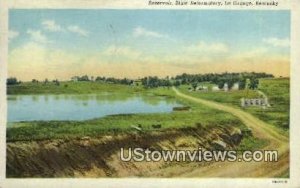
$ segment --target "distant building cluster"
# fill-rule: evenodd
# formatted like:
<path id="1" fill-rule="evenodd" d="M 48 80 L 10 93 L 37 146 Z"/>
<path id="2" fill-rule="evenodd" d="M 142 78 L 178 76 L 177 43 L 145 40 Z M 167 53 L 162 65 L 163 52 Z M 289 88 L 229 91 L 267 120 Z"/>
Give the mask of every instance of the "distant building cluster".
<path id="1" fill-rule="evenodd" d="M 232 88 L 229 89 L 228 85 L 226 82 L 223 87 L 224 88 L 218 88 L 220 87 L 216 85 L 211 87 L 210 89 L 209 87 L 204 85 L 200 85 L 195 88 L 195 90 L 193 88 L 189 88 L 189 91 L 210 91 L 210 90 L 213 91 L 224 91 L 235 90 L 239 90 L 239 83 L 234 83 L 233 87 L 232 85 Z"/>

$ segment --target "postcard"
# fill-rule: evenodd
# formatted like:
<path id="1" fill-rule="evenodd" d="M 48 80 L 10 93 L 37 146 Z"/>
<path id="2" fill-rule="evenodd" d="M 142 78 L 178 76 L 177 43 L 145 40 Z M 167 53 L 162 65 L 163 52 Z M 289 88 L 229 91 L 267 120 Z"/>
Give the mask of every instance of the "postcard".
<path id="1" fill-rule="evenodd" d="M 300 101 L 299 32 L 300 8 L 296 1 L 266 0 L 249 1 L 221 0 L 156 0 L 134 1 L 59 1 L 45 0 L 23 1 L 2 1 L 1 12 L 1 145 L 1 174 L 0 187 L 203 187 L 300 187 L 299 176 L 299 123 Z"/>

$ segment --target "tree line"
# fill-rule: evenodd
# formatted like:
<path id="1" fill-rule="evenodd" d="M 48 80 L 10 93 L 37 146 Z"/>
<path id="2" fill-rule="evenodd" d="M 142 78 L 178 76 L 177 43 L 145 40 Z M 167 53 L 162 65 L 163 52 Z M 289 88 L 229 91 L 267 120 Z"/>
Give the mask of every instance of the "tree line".
<path id="1" fill-rule="evenodd" d="M 111 77 L 97 76 L 95 79 L 93 76 L 89 77 L 88 75 L 78 76 L 73 76 L 70 80 L 77 81 L 91 81 L 109 83 L 115 84 L 132 85 L 141 85 L 146 88 L 165 87 L 177 86 L 184 85 L 191 85 L 195 89 L 199 83 L 204 82 L 208 82 L 218 85 L 219 89 L 223 89 L 226 84 L 229 90 L 233 87 L 235 83 L 238 83 L 240 89 L 245 89 L 246 85 L 250 89 L 254 89 L 258 87 L 259 82 L 259 78 L 270 78 L 274 77 L 272 74 L 251 72 L 231 73 L 226 72 L 224 73 L 219 73 L 197 74 L 190 74 L 184 73 L 171 78 L 168 76 L 164 78 L 160 78 L 156 76 L 150 76 L 144 77 L 140 79 L 136 79 L 122 78 L 122 79 Z M 7 78 L 7 85 L 14 85 L 22 83 L 15 78 L 15 77 Z M 60 82 L 56 79 L 51 81 L 57 85 L 60 85 Z M 50 82 L 47 78 L 41 83 L 46 84 Z M 39 83 L 39 81 L 35 79 L 32 79 L 32 83 Z"/>
<path id="2" fill-rule="evenodd" d="M 145 77 L 141 79 L 144 87 L 153 88 L 153 87 L 168 86 L 191 85 L 195 89 L 199 83 L 204 82 L 209 82 L 217 85 L 219 89 L 223 89 L 226 83 L 229 90 L 236 84 L 234 83 L 238 83 L 239 89 L 243 89 L 247 86 L 251 89 L 257 89 L 259 82 L 259 78 L 271 78 L 275 77 L 272 74 L 251 72 L 231 73 L 226 72 L 224 73 L 220 73 L 198 74 L 190 74 L 184 73 L 171 78 L 167 77 L 163 79 L 156 77 Z"/>

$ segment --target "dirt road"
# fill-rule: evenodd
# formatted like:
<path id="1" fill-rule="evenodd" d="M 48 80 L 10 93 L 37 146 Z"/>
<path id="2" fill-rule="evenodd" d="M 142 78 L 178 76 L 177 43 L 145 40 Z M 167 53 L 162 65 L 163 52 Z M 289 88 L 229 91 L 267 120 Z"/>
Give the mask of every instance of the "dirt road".
<path id="1" fill-rule="evenodd" d="M 185 169 L 180 169 L 180 176 L 191 177 L 259 177 L 275 177 L 280 176 L 287 173 L 289 168 L 289 141 L 288 137 L 280 133 L 280 131 L 275 127 L 264 122 L 250 114 L 240 109 L 232 107 L 219 103 L 190 96 L 182 93 L 173 87 L 173 89 L 177 95 L 184 98 L 209 107 L 227 112 L 232 114 L 238 118 L 247 126 L 251 128 L 254 136 L 260 139 L 264 139 L 268 141 L 268 145 L 262 149 L 267 150 L 277 150 L 279 155 L 278 162 L 216 162 L 200 168 L 192 168 L 193 164 Z"/>

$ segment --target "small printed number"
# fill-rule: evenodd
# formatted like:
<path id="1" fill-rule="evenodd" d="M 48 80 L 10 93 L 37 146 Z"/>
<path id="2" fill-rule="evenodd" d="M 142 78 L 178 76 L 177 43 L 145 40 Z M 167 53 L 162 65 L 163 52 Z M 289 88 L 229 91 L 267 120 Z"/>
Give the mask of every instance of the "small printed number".
<path id="1" fill-rule="evenodd" d="M 272 180 L 272 183 L 287 183 L 289 181 L 285 180 Z"/>

